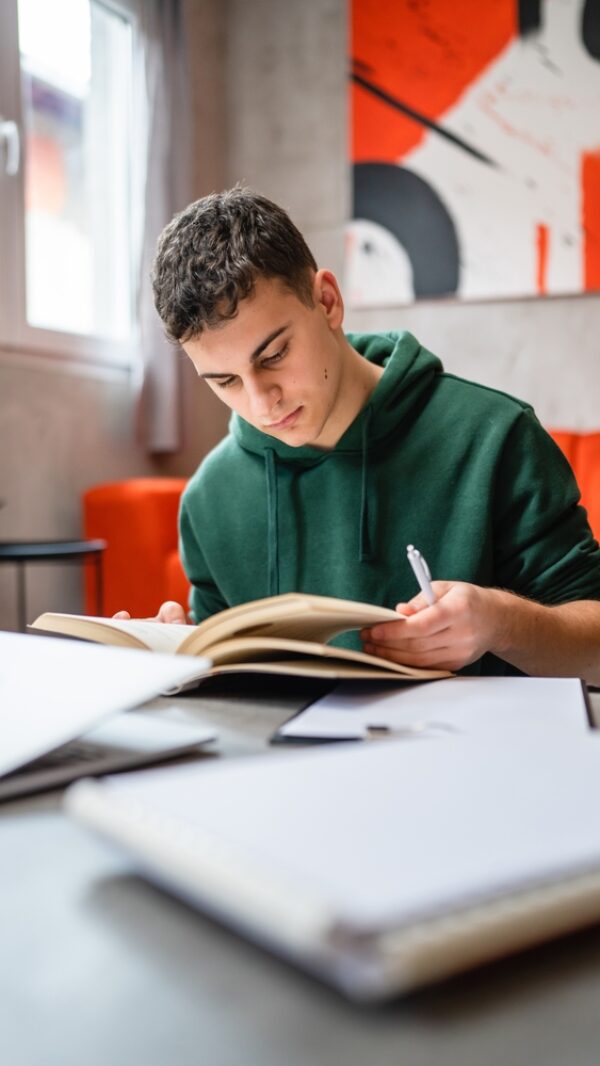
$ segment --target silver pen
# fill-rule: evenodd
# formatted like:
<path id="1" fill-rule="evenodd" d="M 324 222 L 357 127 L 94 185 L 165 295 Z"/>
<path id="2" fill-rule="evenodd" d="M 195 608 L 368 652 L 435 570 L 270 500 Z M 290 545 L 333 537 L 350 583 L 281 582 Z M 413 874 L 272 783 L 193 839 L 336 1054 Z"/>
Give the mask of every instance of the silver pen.
<path id="1" fill-rule="evenodd" d="M 428 604 L 432 606 L 435 602 L 435 594 L 431 585 L 431 574 L 425 559 L 418 549 L 411 545 L 407 545 L 407 557 L 420 588 Z"/>

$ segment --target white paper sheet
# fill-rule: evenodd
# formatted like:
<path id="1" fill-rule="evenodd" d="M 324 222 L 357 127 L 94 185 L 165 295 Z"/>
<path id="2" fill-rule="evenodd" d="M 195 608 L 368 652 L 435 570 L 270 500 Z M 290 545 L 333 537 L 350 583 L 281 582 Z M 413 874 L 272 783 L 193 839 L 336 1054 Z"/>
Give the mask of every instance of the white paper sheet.
<path id="1" fill-rule="evenodd" d="M 0 632 L 0 774 L 7 773 L 80 735 L 112 714 L 138 706 L 162 692 L 191 678 L 207 665 L 206 660 L 182 656 L 173 656 L 94 645 L 77 641 Z"/>
<path id="2" fill-rule="evenodd" d="M 277 732 L 277 738 L 341 739 L 368 739 L 370 727 L 382 727 L 399 736 L 416 737 L 439 734 L 487 737 L 509 730 L 557 730 L 580 733 L 590 730 L 581 681 L 571 678 L 549 678 L 457 677 L 451 679 L 405 686 L 374 686 L 343 684 L 283 725 Z"/>

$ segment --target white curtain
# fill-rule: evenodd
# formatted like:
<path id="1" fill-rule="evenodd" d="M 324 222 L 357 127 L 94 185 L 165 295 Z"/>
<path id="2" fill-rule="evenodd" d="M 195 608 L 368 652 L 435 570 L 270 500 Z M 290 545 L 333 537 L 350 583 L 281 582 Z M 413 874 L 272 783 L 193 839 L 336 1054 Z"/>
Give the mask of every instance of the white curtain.
<path id="1" fill-rule="evenodd" d="M 183 208 L 191 197 L 190 127 L 181 0 L 137 0 L 137 9 L 139 46 L 136 57 L 136 113 L 140 118 L 134 137 L 134 165 L 138 172 L 136 185 L 139 195 L 132 206 L 138 265 L 137 308 L 140 325 L 141 381 L 138 430 L 148 452 L 155 454 L 176 452 L 181 446 L 182 440 L 180 380 L 181 351 L 166 340 L 161 323 L 155 311 L 149 277 L 158 234 L 176 211 Z"/>

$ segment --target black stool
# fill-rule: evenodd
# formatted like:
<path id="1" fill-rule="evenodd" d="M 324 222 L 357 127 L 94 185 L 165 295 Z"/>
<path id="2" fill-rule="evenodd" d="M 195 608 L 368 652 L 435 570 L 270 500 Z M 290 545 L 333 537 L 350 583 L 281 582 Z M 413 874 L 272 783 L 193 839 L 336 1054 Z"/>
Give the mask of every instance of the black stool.
<path id="1" fill-rule="evenodd" d="M 14 563 L 17 568 L 17 597 L 19 630 L 26 631 L 26 595 L 25 564 L 32 562 L 84 562 L 86 558 L 93 557 L 96 574 L 96 602 L 97 614 L 101 617 L 103 608 L 102 555 L 107 545 L 105 540 L 91 540 L 10 542 L 0 542 L 0 563 Z"/>

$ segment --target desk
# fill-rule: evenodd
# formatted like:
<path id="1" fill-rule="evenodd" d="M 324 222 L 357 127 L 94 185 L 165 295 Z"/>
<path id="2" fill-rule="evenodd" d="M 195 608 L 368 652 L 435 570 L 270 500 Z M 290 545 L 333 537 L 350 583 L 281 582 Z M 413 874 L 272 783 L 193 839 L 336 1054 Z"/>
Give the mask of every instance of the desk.
<path id="1" fill-rule="evenodd" d="M 17 566 L 17 608 L 18 626 L 21 631 L 25 631 L 27 622 L 26 599 L 25 566 L 27 562 L 82 562 L 91 556 L 94 560 L 96 575 L 96 609 L 98 615 L 102 615 L 103 607 L 102 566 L 102 554 L 108 544 L 105 540 L 92 540 L 9 542 L 0 542 L 0 563 L 11 563 Z"/>
<path id="2" fill-rule="evenodd" d="M 361 1009 L 161 892 L 132 873 L 131 863 L 62 815 L 56 794 L 0 807 L 0 1012 L 5 1066 L 33 1066 L 46 1061 L 67 1066 L 265 1066 L 423 1066 L 593 1066 L 600 1060 L 600 928 L 589 930 L 380 1008 Z M 226 691 L 219 683 L 183 698 L 201 721 L 217 725 L 221 734 L 218 750 L 223 756 L 240 758 L 266 750 L 275 759 L 282 749 L 265 744 L 270 733 L 306 700 L 311 688 L 256 680 L 244 695 L 237 682 Z"/>

